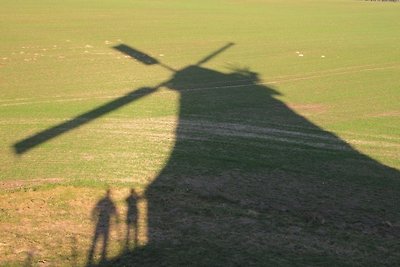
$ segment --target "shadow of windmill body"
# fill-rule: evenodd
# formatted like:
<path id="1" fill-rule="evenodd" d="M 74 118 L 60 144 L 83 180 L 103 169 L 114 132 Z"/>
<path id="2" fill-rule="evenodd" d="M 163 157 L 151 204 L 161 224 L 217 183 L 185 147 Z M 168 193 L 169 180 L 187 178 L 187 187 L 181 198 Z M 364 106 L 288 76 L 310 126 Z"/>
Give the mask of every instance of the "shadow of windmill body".
<path id="1" fill-rule="evenodd" d="M 153 88 L 142 89 L 144 96 L 164 86 L 180 94 L 179 118 L 176 130 L 176 141 L 168 161 L 145 193 L 148 204 L 148 244 L 143 247 L 124 251 L 117 257 L 103 261 L 100 265 L 119 266 L 139 265 L 152 266 L 203 266 L 292 265 L 300 261 L 324 256 L 332 258 L 332 264 L 343 264 L 347 256 L 341 256 L 334 249 L 356 249 L 341 238 L 349 232 L 361 240 L 374 240 L 376 246 L 394 244 L 399 235 L 379 223 L 383 221 L 398 220 L 399 216 L 396 212 L 397 193 L 388 189 L 388 185 L 398 186 L 399 172 L 360 153 L 335 135 L 325 131 L 294 111 L 276 97 L 280 92 L 261 84 L 257 73 L 247 70 L 233 70 L 227 74 L 200 66 L 232 44 L 230 44 L 195 64 L 176 71 L 169 67 L 174 73 L 169 80 Z M 137 99 L 141 94 L 133 93 L 82 115 L 76 118 L 94 118 Z M 122 45 L 115 48 L 149 65 L 161 64 L 156 60 L 137 50 Z M 39 145 L 38 140 L 50 140 L 40 133 L 16 144 L 16 151 L 26 152 L 29 144 Z"/>

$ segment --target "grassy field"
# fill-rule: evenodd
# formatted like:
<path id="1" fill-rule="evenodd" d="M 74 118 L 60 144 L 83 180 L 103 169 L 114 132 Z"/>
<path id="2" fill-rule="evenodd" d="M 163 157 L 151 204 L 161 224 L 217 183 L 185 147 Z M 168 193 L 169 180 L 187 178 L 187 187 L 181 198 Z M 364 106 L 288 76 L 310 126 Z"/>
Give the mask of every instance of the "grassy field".
<path id="1" fill-rule="evenodd" d="M 400 48 L 400 3 L 344 0 L 197 0 L 33 1 L 0 1 L 0 31 L 2 36 L 0 55 L 0 266 L 238 266 L 395 266 L 400 260 Z"/>

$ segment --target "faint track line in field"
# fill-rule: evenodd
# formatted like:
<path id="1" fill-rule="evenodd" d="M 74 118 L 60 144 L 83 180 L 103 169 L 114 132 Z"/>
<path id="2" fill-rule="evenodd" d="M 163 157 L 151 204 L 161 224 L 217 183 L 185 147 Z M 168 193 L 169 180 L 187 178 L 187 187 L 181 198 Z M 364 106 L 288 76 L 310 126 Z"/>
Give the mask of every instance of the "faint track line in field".
<path id="1" fill-rule="evenodd" d="M 273 127 L 266 127 L 256 126 L 248 124 L 238 123 L 213 122 L 202 120 L 183 119 L 178 122 L 173 119 L 156 119 L 152 120 L 142 121 L 138 124 L 134 123 L 118 122 L 106 123 L 105 127 L 97 131 L 117 133 L 119 135 L 140 134 L 147 137 L 158 137 L 162 139 L 173 139 L 177 138 L 182 139 L 189 139 L 211 141 L 215 138 L 211 136 L 234 137 L 249 139 L 258 139 L 298 145 L 303 145 L 309 147 L 340 151 L 351 151 L 355 150 L 350 146 L 353 144 L 371 147 L 398 149 L 400 148 L 400 143 L 385 141 L 378 141 L 349 138 L 343 141 L 333 133 L 322 130 L 316 133 L 310 133 L 302 131 Z M 179 123 L 178 137 L 173 130 Z M 149 126 L 143 125 L 143 122 Z M 167 133 L 164 129 L 168 129 Z"/>
<path id="2" fill-rule="evenodd" d="M 279 137 L 283 142 L 282 136 L 291 139 L 306 139 L 307 142 L 323 142 L 326 144 L 336 144 L 334 143 L 345 144 L 338 141 L 342 138 L 348 143 L 366 146 L 394 148 L 400 148 L 400 137 L 384 135 L 379 135 L 356 133 L 345 131 L 337 131 L 333 132 L 304 127 L 299 127 L 293 124 L 268 123 L 264 126 L 256 125 L 250 121 L 238 122 L 233 121 L 227 122 L 215 122 L 207 120 L 207 117 L 199 119 L 178 119 L 174 117 L 167 119 L 154 118 L 138 119 L 106 119 L 99 131 L 118 131 L 127 134 L 131 131 L 135 132 L 143 128 L 153 132 L 162 129 L 169 125 L 171 129 L 175 128 L 179 124 L 181 128 L 189 132 L 191 128 L 196 130 L 193 132 L 202 132 L 207 131 L 211 133 L 214 129 L 218 135 L 227 135 L 241 137 L 257 137 L 265 139 L 269 136 L 274 136 Z M 54 123 L 71 120 L 69 117 L 64 119 L 46 119 L 31 121 L 33 120 L 16 120 L 11 123 L 7 120 L 0 120 L 0 125 L 21 124 L 31 124 Z M 337 137 L 338 133 L 341 137 Z M 318 146 L 323 147 L 323 145 Z"/>
<path id="3" fill-rule="evenodd" d="M 319 72 L 311 72 L 307 74 L 303 75 L 296 75 L 278 76 L 277 78 L 266 81 L 264 81 L 254 84 L 235 84 L 231 85 L 227 84 L 223 84 L 218 86 L 210 86 L 194 88 L 189 88 L 181 90 L 180 91 L 185 93 L 189 92 L 210 90 L 219 89 L 237 88 L 258 85 L 263 85 L 276 84 L 297 81 L 340 75 L 370 71 L 382 70 L 389 69 L 400 68 L 400 64 L 396 63 L 397 64 L 381 65 L 369 65 L 353 66 L 349 67 L 323 71 Z M 76 97 L 68 98 L 68 96 L 64 99 L 53 99 L 55 98 L 59 98 L 64 96 L 56 96 L 51 100 L 47 100 L 25 101 L 31 99 L 38 99 L 36 98 L 21 98 L 15 99 L 1 100 L 2 104 L 0 104 L 0 107 L 23 105 L 36 104 L 58 102 L 64 102 L 83 101 L 91 99 L 108 99 L 117 98 L 121 95 L 97 96 L 93 97 L 93 96 L 88 95 L 84 97 Z M 162 91 L 158 93 L 166 93 Z M 17 102 L 21 100 L 25 102 Z M 236 80 L 235 82 L 241 82 L 237 80 Z"/>
<path id="4" fill-rule="evenodd" d="M 12 106 L 25 105 L 35 104 L 52 103 L 72 102 L 79 101 L 84 101 L 94 99 L 114 99 L 120 97 L 116 95 L 113 96 L 109 96 L 89 97 L 80 97 L 76 98 L 60 99 L 47 100 L 31 101 L 22 102 L 16 103 L 12 103 L 0 104 L 0 107 Z"/>
<path id="5" fill-rule="evenodd" d="M 400 137 L 392 136 L 384 134 L 379 134 L 381 135 L 376 134 L 356 133 L 348 131 L 335 131 L 331 132 L 329 131 L 325 131 L 321 129 L 318 133 L 327 133 L 327 134 L 331 133 L 343 135 L 343 137 L 347 140 L 353 140 L 351 139 L 357 140 L 357 138 L 369 138 L 378 139 L 377 142 L 379 142 L 383 139 L 389 142 L 400 142 Z M 290 129 L 290 131 L 302 132 L 311 131 L 316 132 L 315 128 L 311 127 L 300 126 L 292 124 L 278 123 L 273 122 L 275 123 L 271 123 L 271 126 L 267 126 L 268 128 L 271 127 L 275 128 L 278 127 L 289 129 Z M 251 125 L 252 121 L 245 121 Z"/>
<path id="6" fill-rule="evenodd" d="M 319 134 L 313 133 L 312 134 L 304 132 L 282 129 L 266 127 L 261 127 L 243 124 L 231 123 L 190 122 L 183 121 L 179 122 L 184 125 L 182 129 L 190 129 L 190 125 L 195 125 L 194 127 L 196 132 L 207 131 L 207 132 L 225 136 L 247 137 L 256 138 L 267 139 L 275 141 L 285 142 L 304 145 L 321 148 L 325 148 L 339 150 L 353 150 L 346 142 L 342 141 L 335 135 L 333 133 L 321 131 Z M 400 148 L 400 144 L 382 141 L 374 141 L 355 139 L 351 139 L 347 141 L 351 144 L 355 144 L 380 147 L 396 148 Z M 189 127 L 183 124 L 188 123 Z"/>
<path id="7" fill-rule="evenodd" d="M 353 73 L 357 73 L 367 71 L 372 71 L 389 69 L 400 68 L 400 63 L 395 65 L 378 67 L 368 68 L 350 70 L 334 72 L 335 71 L 316 72 L 315 75 L 310 76 L 306 76 L 306 75 L 302 77 L 283 79 L 279 79 L 274 81 L 270 81 L 266 83 L 272 84 L 277 83 L 294 81 L 311 79 L 316 78 L 333 76 Z"/>

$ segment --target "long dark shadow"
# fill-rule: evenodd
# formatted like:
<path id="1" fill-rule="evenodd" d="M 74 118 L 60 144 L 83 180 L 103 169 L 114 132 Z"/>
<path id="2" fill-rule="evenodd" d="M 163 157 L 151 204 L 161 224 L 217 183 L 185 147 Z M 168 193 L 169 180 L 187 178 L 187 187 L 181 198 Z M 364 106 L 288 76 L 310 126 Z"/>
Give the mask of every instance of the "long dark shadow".
<path id="1" fill-rule="evenodd" d="M 154 87 L 144 88 L 136 90 L 103 105 L 77 116 L 77 117 L 35 134 L 18 142 L 13 145 L 14 150 L 16 154 L 22 154 L 43 143 L 90 122 L 100 117 L 147 95 L 151 94 L 159 88 L 169 83 L 169 81 L 165 81 Z M 113 48 L 137 60 L 146 65 L 158 65 L 167 69 L 176 74 L 178 71 L 145 53 L 124 44 L 113 47 Z M 212 53 L 197 63 L 197 65 L 203 64 L 209 60 L 233 45 L 233 43 L 228 43 L 228 44 Z"/>
<path id="2" fill-rule="evenodd" d="M 134 189 L 131 189 L 130 194 L 125 200 L 127 208 L 126 223 L 125 249 L 125 250 L 129 250 L 133 247 L 137 247 L 138 245 L 139 237 L 138 239 L 139 231 L 138 227 L 139 225 L 138 221 L 139 217 L 138 202 L 139 201 L 141 197 L 136 193 Z"/>
<path id="3" fill-rule="evenodd" d="M 97 246 L 100 241 L 101 243 L 101 256 L 100 261 L 102 262 L 106 261 L 107 257 L 107 251 L 109 243 L 109 239 L 112 219 L 115 218 L 119 222 L 119 215 L 116 207 L 111 197 L 111 191 L 107 189 L 105 196 L 97 202 L 95 206 L 92 211 L 92 219 L 96 224 L 93 236 L 91 247 L 88 254 L 88 258 L 87 265 L 90 266 L 93 264 L 94 258 L 94 254 Z"/>
<path id="4" fill-rule="evenodd" d="M 233 46 L 234 44 L 235 43 L 231 42 L 229 43 L 228 43 L 224 46 L 210 54 L 205 57 L 197 62 L 195 65 L 199 66 L 207 62 L 213 58 L 217 55 L 223 52 Z"/>
<path id="5" fill-rule="evenodd" d="M 127 45 L 123 44 L 119 44 L 119 45 L 113 47 L 114 49 L 119 51 L 137 60 L 146 65 L 153 65 L 161 63 L 156 59 L 147 54 L 140 51 Z"/>
<path id="6" fill-rule="evenodd" d="M 173 72 L 177 71 L 173 68 L 161 62 L 155 58 L 149 55 L 129 46 L 124 44 L 119 44 L 119 45 L 112 47 L 116 50 L 131 57 L 132 58 L 146 65 L 159 65 Z"/>
<path id="7" fill-rule="evenodd" d="M 157 90 L 157 86 L 156 88 L 142 88 L 138 90 L 133 91 L 123 96 L 80 115 L 72 119 L 40 132 L 33 135 L 14 144 L 14 149 L 16 154 L 22 154 L 39 145 L 72 130 L 90 122 L 106 114 L 116 110 L 134 101 L 152 93 Z"/>

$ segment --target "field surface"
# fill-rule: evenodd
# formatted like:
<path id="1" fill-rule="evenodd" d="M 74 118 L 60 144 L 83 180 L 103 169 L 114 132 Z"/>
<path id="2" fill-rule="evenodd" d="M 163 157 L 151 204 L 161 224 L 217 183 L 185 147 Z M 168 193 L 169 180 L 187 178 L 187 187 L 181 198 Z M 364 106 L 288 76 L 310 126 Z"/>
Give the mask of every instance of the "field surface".
<path id="1" fill-rule="evenodd" d="M 368 266 L 397 266 L 400 260 L 400 3 L 342 0 L 162 0 L 64 1 L 0 0 L 0 180 L 0 266 Z"/>

